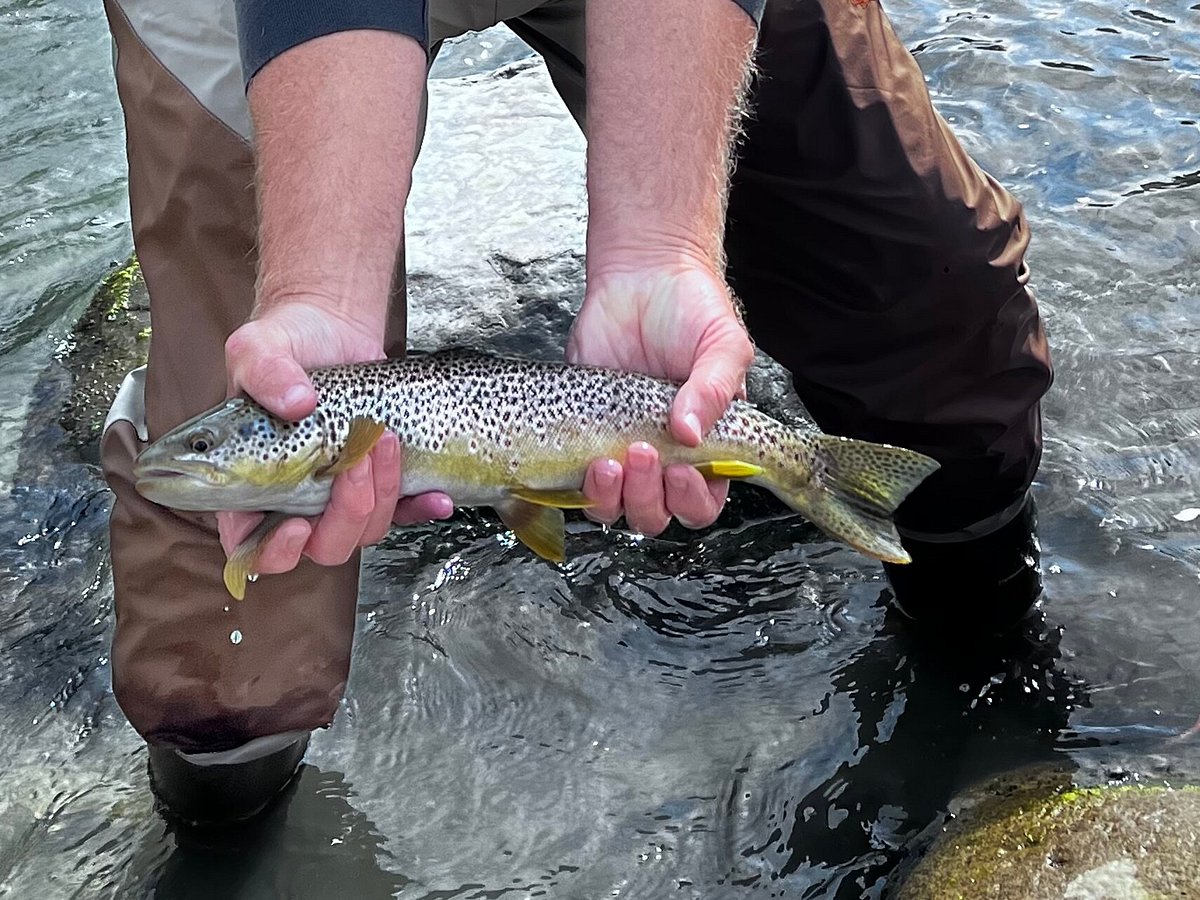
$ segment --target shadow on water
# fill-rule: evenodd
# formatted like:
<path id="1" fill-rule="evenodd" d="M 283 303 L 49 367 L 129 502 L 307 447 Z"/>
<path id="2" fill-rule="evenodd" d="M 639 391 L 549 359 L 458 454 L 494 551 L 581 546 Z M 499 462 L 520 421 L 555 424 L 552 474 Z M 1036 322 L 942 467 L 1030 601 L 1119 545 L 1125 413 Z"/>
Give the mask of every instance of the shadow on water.
<path id="1" fill-rule="evenodd" d="M 236 897 L 251 900 L 285 897 L 321 899 L 344 896 L 374 900 L 393 897 L 408 884 L 407 878 L 381 870 L 379 860 L 389 856 L 384 847 L 386 840 L 366 817 L 353 808 L 353 791 L 340 774 L 304 764 L 298 777 L 267 813 L 249 824 L 219 829 L 201 829 L 176 824 L 156 826 L 145 834 L 143 843 L 130 860 L 130 871 L 142 880 L 128 883 L 121 888 L 130 895 L 153 897 L 157 900 L 209 900 L 214 897 Z"/>
<path id="2" fill-rule="evenodd" d="M 809 897 L 855 897 L 881 885 L 925 823 L 935 821 L 955 793 L 982 779 L 1018 767 L 1056 759 L 1056 738 L 1074 708 L 1086 703 L 1086 687 L 1060 668 L 1061 629 L 1048 625 L 1040 611 L 1019 632 L 999 641 L 949 647 L 941 640 L 914 635 L 899 613 L 888 612 L 883 638 L 873 641 L 835 675 L 834 688 L 850 697 L 858 718 L 860 752 L 839 764 L 834 774 L 795 800 L 790 826 L 782 823 L 759 851 L 780 857 L 776 877 L 785 877 L 805 867 L 827 873 L 799 896 Z"/>

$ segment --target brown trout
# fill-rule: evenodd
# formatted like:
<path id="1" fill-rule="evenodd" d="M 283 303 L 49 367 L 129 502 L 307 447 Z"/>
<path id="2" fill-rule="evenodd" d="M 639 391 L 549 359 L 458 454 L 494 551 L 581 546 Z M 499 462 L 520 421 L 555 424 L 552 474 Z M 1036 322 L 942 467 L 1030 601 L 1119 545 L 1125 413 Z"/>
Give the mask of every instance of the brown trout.
<path id="1" fill-rule="evenodd" d="M 814 427 L 787 426 L 746 402 L 736 401 L 697 448 L 681 445 L 669 435 L 669 411 L 678 386 L 648 376 L 596 368 L 497 358 L 457 350 L 395 360 L 331 367 L 310 373 L 319 398 L 316 412 L 299 422 L 282 421 L 248 399 L 233 399 L 173 429 L 141 453 L 134 468 L 137 491 L 150 500 L 175 509 L 195 511 L 245 510 L 271 513 L 229 558 L 224 575 L 229 592 L 240 599 L 253 576 L 257 551 L 266 535 L 287 515 L 319 515 L 329 500 L 332 478 L 360 461 L 387 428 L 396 432 L 404 447 L 403 494 L 443 490 L 459 506 L 491 506 L 522 543 L 547 560 L 564 562 L 564 510 L 588 506 L 581 489 L 589 462 L 603 457 L 623 460 L 628 446 L 642 440 L 656 447 L 664 463 L 691 463 L 708 478 L 738 478 L 766 488 L 833 537 L 872 557 L 898 563 L 909 562 L 890 517 L 898 505 L 939 464 L 922 454 L 896 447 L 824 435 Z"/>

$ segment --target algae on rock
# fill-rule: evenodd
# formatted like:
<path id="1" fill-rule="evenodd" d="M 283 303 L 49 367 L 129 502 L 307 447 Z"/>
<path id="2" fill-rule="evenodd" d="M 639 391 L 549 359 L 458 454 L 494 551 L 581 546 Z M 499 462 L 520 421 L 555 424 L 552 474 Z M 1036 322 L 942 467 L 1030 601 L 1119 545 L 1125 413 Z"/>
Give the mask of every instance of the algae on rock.
<path id="1" fill-rule="evenodd" d="M 137 258 L 133 256 L 113 270 L 101 283 L 77 323 L 59 355 L 61 362 L 72 376 L 71 393 L 64 406 L 60 422 L 68 438 L 83 458 L 94 462 L 98 460 L 98 445 L 104 420 L 120 383 L 128 372 L 146 363 L 150 332 L 148 295 Z"/>
<path id="2" fill-rule="evenodd" d="M 1025 784 L 996 790 L 949 825 L 912 870 L 896 894 L 898 900 L 1040 900 L 1156 900 L 1200 898 L 1200 787 L 1141 783 L 1078 788 L 1061 774 L 1057 782 L 1035 777 Z"/>

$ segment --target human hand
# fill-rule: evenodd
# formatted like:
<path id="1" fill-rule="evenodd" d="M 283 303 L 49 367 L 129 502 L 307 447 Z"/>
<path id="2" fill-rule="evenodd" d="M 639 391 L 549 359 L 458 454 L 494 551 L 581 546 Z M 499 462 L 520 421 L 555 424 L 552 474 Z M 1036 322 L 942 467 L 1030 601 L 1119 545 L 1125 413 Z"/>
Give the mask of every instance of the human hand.
<path id="1" fill-rule="evenodd" d="M 311 297 L 296 297 L 275 303 L 233 333 L 225 344 L 230 396 L 243 391 L 276 415 L 295 422 L 314 411 L 317 397 L 306 368 L 384 358 L 381 330 Z M 357 548 L 380 541 L 392 523 L 403 524 L 448 517 L 454 508 L 446 494 L 430 493 L 400 499 L 402 450 L 395 434 L 386 431 L 369 455 L 352 468 L 334 479 L 330 501 L 323 514 L 313 519 L 291 518 L 281 523 L 262 545 L 255 567 L 263 575 L 293 570 L 303 554 L 323 566 L 345 563 Z M 261 514 L 237 512 L 217 513 L 222 546 L 229 555 L 260 521 Z"/>
<path id="2" fill-rule="evenodd" d="M 734 397 L 744 393 L 744 376 L 753 358 L 753 348 L 723 278 L 706 262 L 688 258 L 679 261 L 615 266 L 589 274 L 586 298 L 571 331 L 567 352 L 569 362 L 639 372 L 682 383 L 671 410 L 670 429 L 676 441 L 694 447 L 725 412 Z M 589 467 L 583 491 L 595 504 L 586 512 L 594 520 L 610 524 L 624 514 L 631 529 L 655 536 L 665 529 L 673 516 L 690 529 L 705 527 L 718 518 L 728 491 L 728 480 L 706 481 L 694 467 L 678 463 L 662 469 L 656 449 L 640 442 L 630 447 L 623 465 L 616 460 L 597 460 Z"/>

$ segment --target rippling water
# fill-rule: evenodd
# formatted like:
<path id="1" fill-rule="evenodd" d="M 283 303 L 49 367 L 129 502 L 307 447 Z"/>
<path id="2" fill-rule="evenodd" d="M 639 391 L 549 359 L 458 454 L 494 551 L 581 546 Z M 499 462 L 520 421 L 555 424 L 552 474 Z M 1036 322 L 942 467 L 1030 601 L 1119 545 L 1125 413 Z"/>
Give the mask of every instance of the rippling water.
<path id="1" fill-rule="evenodd" d="M 1200 717 L 1200 326 L 1200 4 L 893 3 L 892 18 L 924 67 L 935 101 L 979 160 L 1025 200 L 1035 232 L 1030 261 L 1056 355 L 1058 380 L 1046 403 L 1047 448 L 1038 488 L 1047 584 L 1044 619 L 992 655 L 967 660 L 913 640 L 889 612 L 879 570 L 748 491 L 737 494 L 720 530 L 647 541 L 577 523 L 571 536 L 572 560 L 562 571 L 531 560 L 490 517 L 466 513 L 449 525 L 394 533 L 367 561 L 351 687 L 334 727 L 317 735 L 290 804 L 253 829 L 204 838 L 175 832 L 154 815 L 145 785 L 145 752 L 112 701 L 106 652 L 112 602 L 105 533 L 109 499 L 97 472 L 68 449 L 58 423 L 68 379 L 59 358 L 84 299 L 106 266 L 129 251 L 120 124 L 98 4 L 0 1 L 0 177 L 0 680 L 4 693 L 0 749 L 0 895 L 18 897 L 301 897 L 506 898 L 879 896 L 888 874 L 959 789 L 983 776 L 1036 762 L 1068 763 L 1087 773 L 1129 772 L 1195 778 L 1199 739 L 1174 740 Z M 454 341 L 553 357 L 580 294 L 582 240 L 582 144 L 539 67 L 512 39 L 495 33 L 446 48 L 431 93 L 431 120 L 410 217 L 414 344 L 427 347 Z"/>

